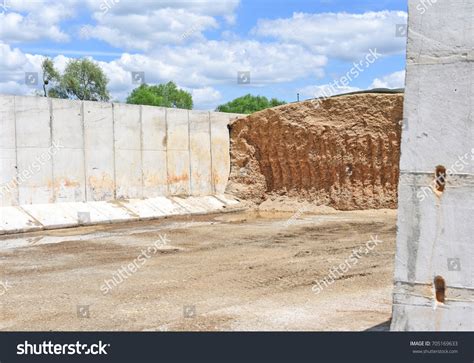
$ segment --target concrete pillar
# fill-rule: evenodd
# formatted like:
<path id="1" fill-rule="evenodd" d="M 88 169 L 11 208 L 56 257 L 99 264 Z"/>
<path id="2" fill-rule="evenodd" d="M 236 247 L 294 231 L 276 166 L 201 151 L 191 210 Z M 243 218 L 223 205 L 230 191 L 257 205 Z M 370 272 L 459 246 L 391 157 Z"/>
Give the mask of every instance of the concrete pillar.
<path id="1" fill-rule="evenodd" d="M 474 85 L 474 1 L 453 0 L 432 2 L 428 7 L 420 7 L 420 1 L 409 1 L 409 16 L 406 81 L 400 169 L 397 246 L 393 305 L 392 330 L 444 331 L 449 330 L 474 330 L 474 295 L 473 272 L 474 250 L 474 138 L 473 115 Z"/>

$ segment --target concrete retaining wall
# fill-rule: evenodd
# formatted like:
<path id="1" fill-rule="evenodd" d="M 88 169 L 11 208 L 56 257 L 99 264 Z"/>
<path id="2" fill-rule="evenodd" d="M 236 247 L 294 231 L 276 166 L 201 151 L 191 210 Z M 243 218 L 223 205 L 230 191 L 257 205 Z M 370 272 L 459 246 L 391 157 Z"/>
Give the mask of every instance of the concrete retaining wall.
<path id="1" fill-rule="evenodd" d="M 224 193 L 230 169 L 228 122 L 240 115 L 123 104 L 65 100 L 22 96 L 0 95 L 0 203 L 2 207 L 33 204 L 58 203 L 70 203 L 90 201 L 107 201 L 119 199 L 138 199 L 177 195 L 199 196 Z"/>
<path id="2" fill-rule="evenodd" d="M 407 69 L 404 110 L 404 126 L 402 134 L 398 213 L 398 226 L 392 330 L 439 331 L 474 330 L 474 292 L 473 275 L 474 245 L 473 241 L 474 229 L 474 125 L 473 121 L 474 79 L 474 3 L 470 1 L 437 1 L 422 14 L 417 7 L 418 1 L 410 1 L 407 58 Z"/>

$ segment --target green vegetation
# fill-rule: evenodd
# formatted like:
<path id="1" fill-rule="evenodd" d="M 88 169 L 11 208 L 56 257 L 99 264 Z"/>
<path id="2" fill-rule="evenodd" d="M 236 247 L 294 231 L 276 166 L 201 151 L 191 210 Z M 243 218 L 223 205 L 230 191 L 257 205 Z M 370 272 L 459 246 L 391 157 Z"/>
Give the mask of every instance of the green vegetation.
<path id="1" fill-rule="evenodd" d="M 126 102 L 130 104 L 138 104 L 155 106 L 170 107 L 188 109 L 192 109 L 193 105 L 192 95 L 186 91 L 178 89 L 174 82 L 169 82 L 165 84 L 151 85 L 143 84 L 133 90 L 131 94 L 127 98 Z"/>
<path id="2" fill-rule="evenodd" d="M 110 95 L 107 86 L 108 80 L 99 65 L 88 59 L 77 59 L 69 60 L 66 66 L 64 73 L 61 75 L 55 68 L 52 60 L 47 58 L 42 62 L 43 78 L 43 87 L 44 95 L 57 98 L 86 100 L 97 101 L 109 101 Z"/>
<path id="3" fill-rule="evenodd" d="M 269 100 L 263 96 L 254 96 L 248 93 L 247 95 L 237 98 L 225 104 L 221 105 L 217 107 L 216 111 L 232 113 L 237 113 L 248 114 L 268 108 L 278 106 L 286 103 L 286 102 L 273 98 Z"/>

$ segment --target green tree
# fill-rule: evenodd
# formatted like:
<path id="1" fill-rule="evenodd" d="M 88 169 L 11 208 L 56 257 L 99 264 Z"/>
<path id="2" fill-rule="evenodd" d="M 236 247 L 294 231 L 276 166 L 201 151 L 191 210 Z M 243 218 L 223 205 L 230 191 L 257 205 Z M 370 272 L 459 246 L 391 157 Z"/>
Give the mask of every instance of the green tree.
<path id="1" fill-rule="evenodd" d="M 65 71 L 61 79 L 60 86 L 63 91 L 67 94 L 68 98 L 76 98 L 82 100 L 103 101 L 107 101 L 111 98 L 107 86 L 108 80 L 100 67 L 92 61 L 88 59 L 75 59 L 69 61 L 66 66 Z"/>
<path id="2" fill-rule="evenodd" d="M 75 59 L 69 60 L 62 75 L 55 69 L 52 61 L 47 57 L 43 62 L 42 66 L 43 70 L 43 77 L 44 83 L 43 88 L 46 95 L 46 85 L 54 82 L 54 85 L 50 85 L 49 89 L 47 92 L 48 96 L 59 98 L 98 101 L 107 101 L 111 98 L 107 88 L 108 80 L 99 65 L 88 59 Z"/>
<path id="3" fill-rule="evenodd" d="M 278 106 L 286 103 L 286 102 L 273 98 L 269 100 L 264 96 L 254 96 L 248 93 L 247 95 L 237 98 L 225 104 L 221 105 L 217 107 L 216 111 L 232 113 L 237 113 L 248 114 L 268 108 Z"/>
<path id="4" fill-rule="evenodd" d="M 137 104 L 157 106 L 179 108 L 188 109 L 192 109 L 193 105 L 192 95 L 187 91 L 178 89 L 174 82 L 169 82 L 165 84 L 151 85 L 143 84 L 133 90 L 127 98 L 126 102 L 130 104 Z"/>

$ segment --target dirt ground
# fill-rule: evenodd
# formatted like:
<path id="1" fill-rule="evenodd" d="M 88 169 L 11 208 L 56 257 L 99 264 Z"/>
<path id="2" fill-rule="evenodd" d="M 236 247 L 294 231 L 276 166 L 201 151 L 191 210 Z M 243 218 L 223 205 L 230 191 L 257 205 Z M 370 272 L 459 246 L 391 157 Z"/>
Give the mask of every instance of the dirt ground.
<path id="1" fill-rule="evenodd" d="M 266 212 L 245 212 L 175 218 L 163 220 L 59 230 L 0 237 L 0 330 L 99 330 L 162 331 L 191 330 L 207 331 L 328 330 L 385 330 L 391 314 L 391 297 L 395 247 L 396 210 L 369 210 L 314 215 Z M 366 245 L 373 235 L 381 242 L 317 294 L 312 287 L 327 276 L 331 267 L 339 265 L 349 258 L 353 250 Z M 122 278 L 117 272 L 122 267 Z M 135 270 L 129 265 L 135 261 Z"/>

